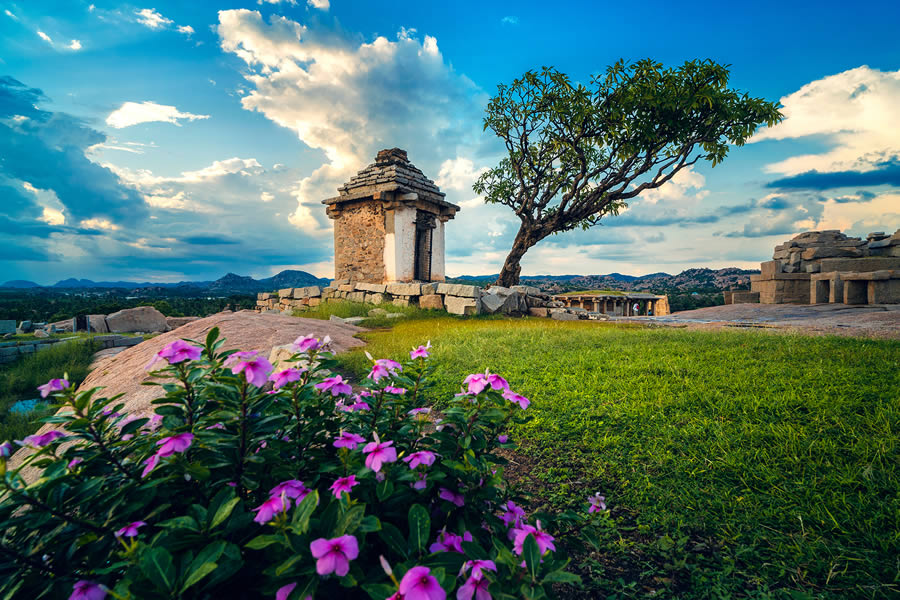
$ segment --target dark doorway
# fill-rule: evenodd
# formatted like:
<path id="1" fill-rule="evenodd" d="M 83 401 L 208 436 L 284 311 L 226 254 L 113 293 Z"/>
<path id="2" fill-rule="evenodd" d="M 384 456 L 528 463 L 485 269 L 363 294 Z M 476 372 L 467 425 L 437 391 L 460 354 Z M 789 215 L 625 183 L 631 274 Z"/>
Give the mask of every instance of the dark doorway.
<path id="1" fill-rule="evenodd" d="M 432 234 L 436 225 L 434 215 L 417 209 L 416 226 L 415 255 L 414 260 L 414 278 L 419 281 L 431 281 Z"/>

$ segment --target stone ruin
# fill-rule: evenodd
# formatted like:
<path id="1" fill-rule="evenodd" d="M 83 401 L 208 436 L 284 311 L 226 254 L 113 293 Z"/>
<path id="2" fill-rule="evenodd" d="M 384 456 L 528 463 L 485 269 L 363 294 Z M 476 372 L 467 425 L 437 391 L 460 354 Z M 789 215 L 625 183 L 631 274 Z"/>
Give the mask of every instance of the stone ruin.
<path id="1" fill-rule="evenodd" d="M 803 304 L 840 303 L 852 305 L 869 304 L 900 304 L 900 230 L 891 235 L 880 232 L 870 233 L 865 239 L 849 237 L 837 230 L 804 232 L 775 248 L 773 260 L 761 263 L 761 274 L 751 276 L 751 291 L 725 292 L 725 303 Z"/>

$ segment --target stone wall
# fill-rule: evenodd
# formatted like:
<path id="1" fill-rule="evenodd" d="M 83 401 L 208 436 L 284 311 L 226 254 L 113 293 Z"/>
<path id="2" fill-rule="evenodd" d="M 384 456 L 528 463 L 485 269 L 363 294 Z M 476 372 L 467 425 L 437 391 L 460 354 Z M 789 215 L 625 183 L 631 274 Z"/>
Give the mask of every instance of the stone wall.
<path id="1" fill-rule="evenodd" d="M 385 281 L 384 249 L 385 239 L 385 212 L 381 202 L 370 202 L 346 203 L 335 220 L 334 229 L 335 277 L 339 280 L 343 279 L 355 281 Z"/>
<path id="2" fill-rule="evenodd" d="M 21 357 L 50 348 L 55 344 L 86 339 L 76 336 L 64 338 L 47 338 L 41 339 L 0 342 L 0 363 L 11 363 Z M 105 336 L 94 336 L 93 341 L 100 349 L 132 346 L 142 342 L 145 338 L 138 336 L 127 336 L 107 335 Z"/>

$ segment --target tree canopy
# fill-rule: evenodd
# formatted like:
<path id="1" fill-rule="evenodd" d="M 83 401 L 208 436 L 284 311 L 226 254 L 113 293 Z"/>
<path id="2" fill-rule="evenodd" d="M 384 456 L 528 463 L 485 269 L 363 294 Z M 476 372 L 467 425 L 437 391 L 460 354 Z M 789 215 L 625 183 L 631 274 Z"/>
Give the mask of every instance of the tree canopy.
<path id="1" fill-rule="evenodd" d="M 728 88 L 729 68 L 709 60 L 688 61 L 678 68 L 664 68 L 662 64 L 646 58 L 628 65 L 622 60 L 607 68 L 605 74 L 592 77 L 588 86 L 571 82 L 568 76 L 551 67 L 529 71 L 509 85 L 501 84 L 485 110 L 484 129 L 490 129 L 504 142 L 508 155 L 479 178 L 472 188 L 489 202 L 510 206 L 522 222 L 497 283 L 506 286 L 518 283 L 521 259 L 527 250 L 549 235 L 599 223 L 604 216 L 616 215 L 644 190 L 660 187 L 681 170 L 703 159 L 717 165 L 725 159 L 730 145 L 742 146 L 761 124 L 773 126 L 782 119 L 778 104 Z"/>

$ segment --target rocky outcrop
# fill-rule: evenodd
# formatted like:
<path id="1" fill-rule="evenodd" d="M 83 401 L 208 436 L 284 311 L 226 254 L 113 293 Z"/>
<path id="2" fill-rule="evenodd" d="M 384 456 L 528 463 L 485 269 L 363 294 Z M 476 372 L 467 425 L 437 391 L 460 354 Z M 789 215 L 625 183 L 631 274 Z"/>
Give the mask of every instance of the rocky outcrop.
<path id="1" fill-rule="evenodd" d="M 148 306 L 142 306 L 134 308 L 122 310 L 106 316 L 106 322 L 109 332 L 116 333 L 143 332 L 147 333 L 168 331 L 169 329 L 165 316 L 155 308 Z"/>

